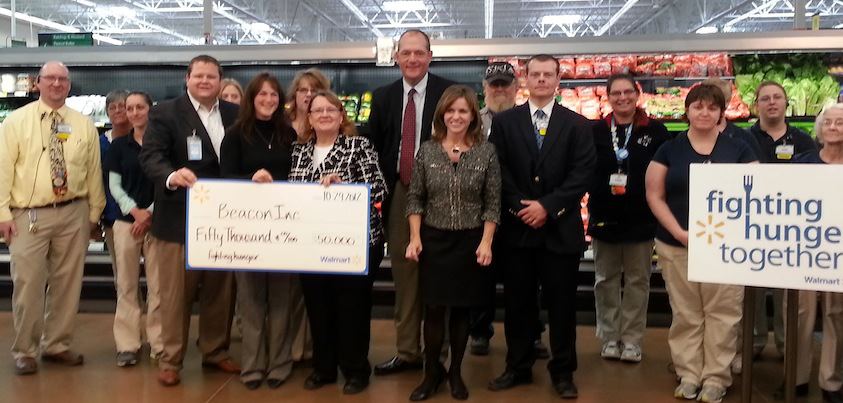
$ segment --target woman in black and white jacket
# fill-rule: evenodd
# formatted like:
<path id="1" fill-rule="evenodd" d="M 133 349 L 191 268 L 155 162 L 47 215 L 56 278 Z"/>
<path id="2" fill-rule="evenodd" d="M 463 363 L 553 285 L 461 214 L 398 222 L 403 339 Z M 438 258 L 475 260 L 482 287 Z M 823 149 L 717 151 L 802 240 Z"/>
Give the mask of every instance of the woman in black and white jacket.
<path id="1" fill-rule="evenodd" d="M 308 109 L 308 118 L 305 132 L 300 134 L 305 143 L 296 145 L 293 151 L 293 165 L 288 179 L 292 182 L 318 182 L 326 186 L 336 183 L 366 183 L 371 186 L 370 197 L 369 272 L 368 276 L 347 276 L 306 274 L 300 276 L 313 335 L 313 372 L 305 381 L 305 389 L 314 389 L 336 382 L 338 365 L 346 380 L 342 393 L 357 394 L 368 386 L 371 369 L 368 356 L 370 338 L 371 296 L 374 272 L 382 260 L 384 238 L 382 222 L 378 205 L 385 199 L 387 192 L 382 174 L 379 168 L 377 153 L 366 138 L 356 136 L 355 126 L 347 118 L 341 101 L 331 91 L 319 91 L 313 97 Z"/>

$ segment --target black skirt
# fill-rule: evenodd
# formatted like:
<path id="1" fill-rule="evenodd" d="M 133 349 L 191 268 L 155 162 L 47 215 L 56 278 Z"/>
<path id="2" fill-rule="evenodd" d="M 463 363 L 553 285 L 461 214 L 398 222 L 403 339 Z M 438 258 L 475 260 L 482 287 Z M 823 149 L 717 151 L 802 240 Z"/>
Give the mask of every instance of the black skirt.
<path id="1" fill-rule="evenodd" d="M 480 243 L 483 233 L 483 227 L 465 230 L 444 230 L 422 225 L 420 233 L 423 248 L 420 258 L 420 280 L 423 302 L 427 305 L 455 306 L 462 307 L 483 306 L 492 303 L 494 279 L 490 266 L 480 266 L 477 262 L 476 250 Z"/>

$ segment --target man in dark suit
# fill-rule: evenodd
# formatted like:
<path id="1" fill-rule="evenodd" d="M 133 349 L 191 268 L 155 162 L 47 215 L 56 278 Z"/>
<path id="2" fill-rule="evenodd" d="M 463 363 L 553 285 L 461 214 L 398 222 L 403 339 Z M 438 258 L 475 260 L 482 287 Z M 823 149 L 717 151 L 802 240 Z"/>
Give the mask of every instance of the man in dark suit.
<path id="1" fill-rule="evenodd" d="M 198 293 L 200 301 L 199 348 L 203 355 L 203 366 L 210 366 L 226 372 L 239 373 L 239 368 L 228 355 L 234 286 L 232 272 L 186 271 L 184 253 L 187 188 L 191 187 L 198 178 L 219 178 L 219 149 L 227 127 L 235 121 L 238 109 L 236 105 L 218 100 L 222 70 L 218 60 L 206 55 L 200 55 L 191 60 L 186 75 L 187 93 L 179 98 L 159 104 L 150 111 L 148 127 L 139 159 L 145 172 L 155 185 L 154 208 L 151 231 L 150 250 L 146 263 L 158 266 L 160 289 L 163 352 L 159 358 L 159 382 L 167 387 L 180 383 L 179 375 L 186 349 L 192 304 Z"/>
<path id="2" fill-rule="evenodd" d="M 401 34 L 395 54 L 395 58 L 401 70 L 402 78 L 374 91 L 369 122 L 370 138 L 379 155 L 379 162 L 390 194 L 383 209 L 386 225 L 393 280 L 395 284 L 395 321 L 397 337 L 397 355 L 387 361 L 376 366 L 374 371 L 376 375 L 384 375 L 422 367 L 420 335 L 422 314 L 422 304 L 420 299 L 417 264 L 405 258 L 406 247 L 409 241 L 409 227 L 405 212 L 408 190 L 414 157 L 421 143 L 430 138 L 434 110 L 444 90 L 455 83 L 427 72 L 432 56 L 429 37 L 423 31 L 409 30 Z"/>
<path id="3" fill-rule="evenodd" d="M 497 114 L 493 119 L 490 140 L 497 148 L 502 174 L 502 220 L 499 236 L 504 249 L 499 261 L 505 288 L 505 332 L 507 345 L 506 370 L 502 375 L 490 382 L 489 388 L 495 392 L 532 381 L 531 369 L 536 359 L 533 346 L 538 310 L 536 304 L 537 284 L 541 285 L 547 307 L 552 357 L 548 364 L 554 389 L 562 398 L 575 398 L 578 392 L 573 381 L 573 373 L 577 366 L 575 345 L 577 272 L 584 245 L 584 232 L 580 212 L 580 201 L 589 186 L 595 165 L 595 152 L 589 125 L 585 118 L 555 103 L 554 96 L 559 84 L 559 69 L 557 60 L 550 55 L 536 55 L 529 60 L 527 66 L 527 86 L 530 92 L 528 103 Z"/>

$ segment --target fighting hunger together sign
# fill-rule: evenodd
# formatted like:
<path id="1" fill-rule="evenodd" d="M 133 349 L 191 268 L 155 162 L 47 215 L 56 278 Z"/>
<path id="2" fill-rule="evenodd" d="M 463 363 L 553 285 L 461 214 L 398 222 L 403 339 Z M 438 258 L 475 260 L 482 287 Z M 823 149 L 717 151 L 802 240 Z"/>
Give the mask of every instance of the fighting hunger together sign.
<path id="1" fill-rule="evenodd" d="M 689 251 L 689 279 L 693 281 L 769 287 L 843 292 L 841 281 L 843 265 L 843 186 L 839 185 L 843 170 L 841 166 L 813 164 L 694 164 L 690 172 Z"/>
<path id="2" fill-rule="evenodd" d="M 368 270 L 369 202 L 369 185 L 333 185 L 327 188 L 316 184 L 288 183 L 257 184 L 249 181 L 199 180 L 188 192 L 186 242 L 186 260 L 189 269 L 247 270 L 258 271 L 281 271 L 311 273 L 366 274 Z"/>

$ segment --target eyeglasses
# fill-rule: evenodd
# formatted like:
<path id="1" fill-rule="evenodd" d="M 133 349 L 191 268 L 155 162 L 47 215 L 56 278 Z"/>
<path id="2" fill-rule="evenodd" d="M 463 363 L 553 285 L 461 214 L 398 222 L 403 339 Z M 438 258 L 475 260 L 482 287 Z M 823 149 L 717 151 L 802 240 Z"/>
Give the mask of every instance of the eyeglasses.
<path id="1" fill-rule="evenodd" d="M 39 80 L 44 80 L 48 82 L 49 83 L 54 83 L 65 84 L 69 81 L 69 77 L 63 76 L 59 76 L 48 75 L 44 76 L 39 76 Z"/>
<path id="2" fill-rule="evenodd" d="M 297 93 L 304 94 L 314 94 L 318 91 L 316 89 L 306 88 L 297 88 L 296 91 Z"/>
<path id="3" fill-rule="evenodd" d="M 341 111 L 340 110 L 336 108 L 330 107 L 326 107 L 324 108 L 316 108 L 311 110 L 310 113 L 313 115 L 332 115 L 337 113 Z"/>
<path id="4" fill-rule="evenodd" d="M 757 103 L 761 104 L 763 103 L 767 103 L 778 102 L 784 100 L 785 98 L 784 96 L 780 94 L 775 94 L 777 95 L 768 96 L 764 96 L 757 99 Z"/>
<path id="5" fill-rule="evenodd" d="M 839 128 L 843 128 L 843 119 L 837 119 L 833 120 L 829 119 L 824 119 L 822 123 L 823 128 L 824 127 L 830 127 L 833 125 Z"/>
<path id="6" fill-rule="evenodd" d="M 618 91 L 610 91 L 608 94 L 613 97 L 627 96 L 631 96 L 637 94 L 637 91 L 636 91 L 632 89 L 626 89 L 628 90 Z"/>

